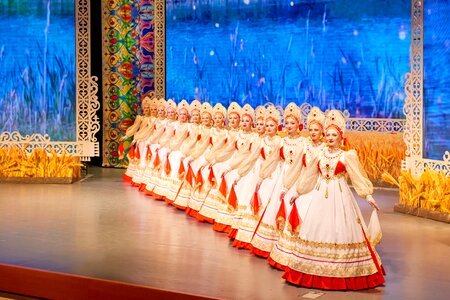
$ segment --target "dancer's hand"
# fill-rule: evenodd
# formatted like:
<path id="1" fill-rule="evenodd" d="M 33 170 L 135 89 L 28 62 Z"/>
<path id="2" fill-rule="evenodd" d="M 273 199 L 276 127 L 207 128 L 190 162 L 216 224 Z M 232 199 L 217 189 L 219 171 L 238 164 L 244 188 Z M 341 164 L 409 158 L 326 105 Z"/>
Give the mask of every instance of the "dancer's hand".
<path id="1" fill-rule="evenodd" d="M 280 201 L 283 200 L 286 193 L 284 190 L 283 190 L 280 195 L 280 199 L 279 197 Z"/>
<path id="2" fill-rule="evenodd" d="M 375 200 L 372 196 L 373 195 L 368 195 L 366 198 L 367 202 L 374 208 L 377 210 L 379 210 L 380 209 Z"/>
<path id="3" fill-rule="evenodd" d="M 289 201 L 290 205 L 293 205 L 295 201 L 296 201 L 298 197 L 297 196 L 293 196 L 292 198 L 291 196 L 290 203 Z"/>

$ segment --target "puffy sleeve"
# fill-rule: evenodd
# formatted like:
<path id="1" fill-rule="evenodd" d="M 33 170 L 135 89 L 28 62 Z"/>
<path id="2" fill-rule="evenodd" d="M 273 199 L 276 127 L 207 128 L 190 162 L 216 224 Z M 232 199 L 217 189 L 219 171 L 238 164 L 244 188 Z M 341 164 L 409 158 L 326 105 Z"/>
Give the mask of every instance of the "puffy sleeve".
<path id="1" fill-rule="evenodd" d="M 141 122 L 142 122 L 142 116 L 138 115 L 135 120 L 133 125 L 128 128 L 125 135 L 127 138 L 132 136 L 139 130 Z"/>
<path id="2" fill-rule="evenodd" d="M 355 150 L 350 150 L 345 153 L 344 158 L 344 164 L 352 184 L 356 191 L 359 196 L 365 198 L 369 195 L 373 195 L 373 185 L 359 161 L 357 154 Z"/>
<path id="3" fill-rule="evenodd" d="M 297 194 L 302 195 L 312 191 L 319 177 L 319 170 L 318 165 L 319 159 L 319 155 L 315 155 L 311 160 L 306 166 L 302 168 L 298 181 L 297 188 Z"/>
<path id="4" fill-rule="evenodd" d="M 227 160 L 230 159 L 236 150 L 236 139 L 237 135 L 235 132 L 229 131 L 228 130 L 228 135 L 225 142 L 224 146 L 215 153 L 215 161 L 218 162 L 222 162 Z"/>
<path id="5" fill-rule="evenodd" d="M 142 141 L 147 139 L 151 134 L 153 130 L 153 125 L 150 118 L 145 118 L 141 123 L 140 129 L 135 133 L 134 138 L 137 141 Z"/>
<path id="6" fill-rule="evenodd" d="M 261 179 L 265 179 L 269 177 L 275 170 L 277 166 L 280 161 L 280 145 L 282 141 L 280 137 L 276 135 L 276 141 L 274 141 L 274 146 L 275 148 L 270 155 L 266 155 L 266 158 L 262 163 L 260 171 L 260 175 L 259 173 Z"/>

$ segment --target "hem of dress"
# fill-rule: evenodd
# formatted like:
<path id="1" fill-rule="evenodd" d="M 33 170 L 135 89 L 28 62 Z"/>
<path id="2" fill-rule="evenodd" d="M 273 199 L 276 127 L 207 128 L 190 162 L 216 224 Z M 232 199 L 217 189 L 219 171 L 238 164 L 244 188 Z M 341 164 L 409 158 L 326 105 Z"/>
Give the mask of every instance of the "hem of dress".
<path id="1" fill-rule="evenodd" d="M 231 231 L 231 227 L 230 225 L 226 225 L 221 223 L 215 222 L 213 226 L 213 230 L 214 230 L 218 232 L 227 233 L 227 234 Z"/>
<path id="2" fill-rule="evenodd" d="M 291 269 L 287 266 L 285 272 L 282 277 L 288 282 L 299 286 L 317 289 L 328 290 L 361 290 L 374 288 L 381 285 L 385 282 L 383 275 L 378 272 L 374 274 L 365 276 L 340 278 L 338 277 L 330 277 L 308 274 Z"/>
<path id="3" fill-rule="evenodd" d="M 285 271 L 286 270 L 286 266 L 277 262 L 274 260 L 269 256 L 267 259 L 268 259 L 268 262 L 270 266 L 277 269 L 281 271 Z"/>

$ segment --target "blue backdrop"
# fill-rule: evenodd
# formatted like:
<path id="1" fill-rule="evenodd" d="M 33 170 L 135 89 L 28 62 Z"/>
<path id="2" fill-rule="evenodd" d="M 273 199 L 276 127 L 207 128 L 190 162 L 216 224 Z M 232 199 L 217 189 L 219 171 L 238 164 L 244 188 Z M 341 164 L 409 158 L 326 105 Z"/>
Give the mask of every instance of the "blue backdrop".
<path id="1" fill-rule="evenodd" d="M 450 128 L 449 124 L 450 120 L 450 25 L 449 21 L 450 11 L 450 0 L 425 0 L 424 21 L 424 103 L 425 111 L 424 134 L 424 156 L 428 158 L 442 160 L 445 151 L 450 151 Z"/>
<path id="2" fill-rule="evenodd" d="M 228 103 L 233 100 L 258 105 L 268 101 L 283 105 L 291 101 L 299 103 L 307 102 L 325 109 L 329 108 L 348 109 L 353 117 L 376 117 L 403 118 L 402 110 L 404 102 L 404 74 L 409 71 L 410 16 L 411 7 L 410 0 L 369 0 L 365 1 L 333 0 L 298 1 L 250 0 L 209 1 L 205 5 L 195 1 L 167 1 L 166 3 L 166 62 L 167 70 L 166 81 L 167 97 L 191 99 L 196 98 L 204 101 Z"/>
<path id="3" fill-rule="evenodd" d="M 49 134 L 52 140 L 65 141 L 74 141 L 76 137 L 75 105 L 76 101 L 75 50 L 75 17 L 74 0 L 0 0 L 0 131 L 18 131 L 24 134 L 34 133 Z"/>

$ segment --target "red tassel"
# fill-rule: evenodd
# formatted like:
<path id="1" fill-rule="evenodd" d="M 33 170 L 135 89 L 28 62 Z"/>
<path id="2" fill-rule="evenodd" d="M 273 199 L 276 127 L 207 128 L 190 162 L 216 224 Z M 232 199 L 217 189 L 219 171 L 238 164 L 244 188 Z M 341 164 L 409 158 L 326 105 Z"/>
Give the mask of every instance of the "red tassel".
<path id="1" fill-rule="evenodd" d="M 249 147 L 249 151 L 251 151 L 252 145 L 252 143 L 250 143 Z"/>
<path id="2" fill-rule="evenodd" d="M 124 157 L 124 149 L 123 142 L 121 141 L 119 142 L 118 151 L 119 155 L 119 159 L 123 159 Z"/>
<path id="3" fill-rule="evenodd" d="M 149 161 L 151 160 L 152 155 L 150 147 L 150 145 L 147 145 L 147 156 L 146 160 Z"/>
<path id="4" fill-rule="evenodd" d="M 171 167 L 169 159 L 169 152 L 166 156 L 166 160 L 164 169 L 166 174 L 166 175 L 170 175 L 171 171 Z"/>
<path id="5" fill-rule="evenodd" d="M 156 156 L 154 161 L 153 163 L 153 167 L 156 168 L 160 165 L 161 161 L 160 162 L 159 152 L 159 148 L 156 152 Z"/>
<path id="6" fill-rule="evenodd" d="M 209 139 L 210 146 L 211 145 L 213 145 L 213 140 L 211 136 Z"/>
<path id="7" fill-rule="evenodd" d="M 188 130 L 187 132 L 187 137 L 191 136 L 190 135 L 190 132 Z"/>
<path id="8" fill-rule="evenodd" d="M 263 159 L 265 160 L 266 158 L 264 150 L 264 148 L 261 148 L 261 152 L 260 152 Z"/>
<path id="9" fill-rule="evenodd" d="M 235 141 L 234 145 L 236 150 L 239 150 L 238 147 L 237 141 Z"/>
<path id="10" fill-rule="evenodd" d="M 213 187 L 214 187 L 216 183 L 216 179 L 214 174 L 212 166 L 210 166 L 209 169 L 210 169 L 208 177 L 208 180 Z"/>
<path id="11" fill-rule="evenodd" d="M 139 160 L 140 158 L 140 153 L 139 148 L 140 147 L 136 146 L 135 154 L 135 158 Z"/>
<path id="12" fill-rule="evenodd" d="M 304 127 L 304 125 L 303 124 L 299 124 L 299 131 L 302 131 Z"/>
<path id="13" fill-rule="evenodd" d="M 283 230 L 286 218 L 286 210 L 284 200 L 284 196 L 281 200 L 281 204 L 276 216 L 276 223 L 277 229 L 281 231 Z"/>
<path id="14" fill-rule="evenodd" d="M 134 159 L 135 155 L 135 150 L 134 145 L 131 145 L 130 149 L 128 153 L 128 157 L 131 159 Z"/>
<path id="15" fill-rule="evenodd" d="M 283 159 L 281 160 L 285 160 L 284 151 L 284 147 L 283 145 L 280 149 L 280 157 Z"/>
<path id="16" fill-rule="evenodd" d="M 176 129 L 173 130 L 173 135 L 176 135 Z"/>
<path id="17" fill-rule="evenodd" d="M 194 173 L 190 164 L 188 166 L 188 170 L 186 176 L 186 180 L 189 184 L 192 188 L 193 187 Z"/>
<path id="18" fill-rule="evenodd" d="M 225 140 L 225 143 L 229 142 L 228 141 L 228 136 Z"/>
<path id="19" fill-rule="evenodd" d="M 185 166 L 184 168 L 183 160 L 180 160 L 180 164 L 178 172 L 178 178 L 181 178 L 179 179 L 183 178 L 183 177 L 185 174 Z"/>
<path id="20" fill-rule="evenodd" d="M 201 168 L 200 168 L 197 173 L 195 181 L 196 186 L 200 191 L 202 187 L 204 183 L 204 182 L 201 171 L 203 169 Z"/>
<path id="21" fill-rule="evenodd" d="M 231 189 L 230 194 L 228 198 L 228 204 L 235 210 L 237 207 L 237 198 L 234 187 L 235 187 L 235 184 L 233 184 Z"/>
<path id="22" fill-rule="evenodd" d="M 219 192 L 225 197 L 223 198 L 226 198 L 227 190 L 227 184 L 225 178 L 225 174 L 223 174 L 222 177 L 221 183 L 219 188 Z"/>
<path id="23" fill-rule="evenodd" d="M 251 206 L 253 210 L 253 214 L 256 215 L 257 215 L 260 209 L 261 205 L 261 203 L 259 193 L 260 183 L 258 183 L 255 189 L 251 202 Z"/>
<path id="24" fill-rule="evenodd" d="M 298 234 L 300 225 L 301 225 L 301 218 L 299 217 L 296 205 L 296 202 L 294 202 L 291 213 L 290 213 L 288 221 L 289 222 L 289 226 L 288 229 L 290 230 L 291 234 Z"/>
<path id="25" fill-rule="evenodd" d="M 279 130 L 277 131 L 282 131 L 283 129 L 282 125 L 280 125 L 282 124 L 278 125 L 277 129 Z"/>
<path id="26" fill-rule="evenodd" d="M 197 139 L 198 141 L 201 140 L 201 134 L 198 134 Z"/>

